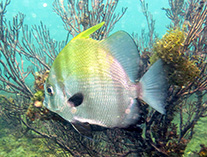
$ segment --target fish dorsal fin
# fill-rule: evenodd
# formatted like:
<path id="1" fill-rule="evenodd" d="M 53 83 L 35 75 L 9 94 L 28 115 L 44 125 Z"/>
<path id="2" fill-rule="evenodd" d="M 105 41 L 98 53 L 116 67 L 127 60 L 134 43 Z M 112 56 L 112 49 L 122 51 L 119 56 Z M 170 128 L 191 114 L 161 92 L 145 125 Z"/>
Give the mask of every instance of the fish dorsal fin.
<path id="1" fill-rule="evenodd" d="M 108 49 L 114 58 L 118 60 L 118 61 L 122 66 L 126 72 L 132 82 L 136 82 L 134 81 L 136 80 L 138 75 L 139 59 L 140 58 L 137 47 L 134 41 L 129 34 L 123 31 L 118 31 L 110 36 L 104 40 L 101 41 L 101 44 Z"/>
<path id="2" fill-rule="evenodd" d="M 99 29 L 103 26 L 105 22 L 102 22 L 98 24 L 82 32 L 72 39 L 73 40 L 75 40 L 79 38 L 89 38 L 91 34 L 98 30 Z"/>

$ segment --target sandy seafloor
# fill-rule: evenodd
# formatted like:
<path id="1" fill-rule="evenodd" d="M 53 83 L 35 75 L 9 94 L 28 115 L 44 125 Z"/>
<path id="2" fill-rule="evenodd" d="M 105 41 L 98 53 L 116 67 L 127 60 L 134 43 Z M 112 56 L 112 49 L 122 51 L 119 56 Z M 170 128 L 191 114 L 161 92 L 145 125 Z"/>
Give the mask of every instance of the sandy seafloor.
<path id="1" fill-rule="evenodd" d="M 8 134 L 10 128 L 9 127 L 5 122 L 0 119 L 0 157 L 21 157 L 25 156 L 30 157 L 53 157 L 60 156 L 62 152 L 60 150 L 56 150 L 52 151 L 48 149 L 46 145 L 41 138 L 36 138 L 16 137 L 11 134 Z M 207 118 L 202 118 L 195 127 L 194 132 L 195 130 L 195 133 L 192 139 L 188 145 L 185 151 L 185 155 L 183 156 L 190 157 L 194 157 L 195 156 L 194 152 L 199 152 L 200 148 L 200 144 L 204 144 L 207 145 L 207 133 L 206 129 L 207 123 Z"/>
<path id="2" fill-rule="evenodd" d="M 35 24 L 39 25 L 41 20 L 49 28 L 52 36 L 56 40 L 64 40 L 67 34 L 63 27 L 63 24 L 59 17 L 53 12 L 52 7 L 52 0 L 11 0 L 11 3 L 8 7 L 6 17 L 10 20 L 19 12 L 26 14 L 25 23 L 30 26 Z M 15 138 L 12 134 L 8 134 L 9 126 L 4 122 L 0 118 L 0 157 L 20 157 L 24 156 L 31 157 L 45 156 L 50 157 L 56 156 L 61 153 L 57 150 L 51 152 L 42 140 L 38 138 L 29 138 L 23 137 Z M 141 29 L 146 28 L 147 26 L 145 19 L 141 12 L 141 8 L 138 0 L 132 0 L 128 1 L 124 0 L 120 0 L 120 2 L 116 11 L 120 12 L 122 6 L 128 7 L 127 13 L 123 17 L 117 24 L 114 29 L 111 33 L 115 32 L 118 30 L 124 30 L 130 34 L 134 32 L 137 33 L 141 33 Z M 168 0 L 146 0 L 149 4 L 149 10 L 153 15 L 153 16 L 156 21 L 156 30 L 160 38 L 166 31 L 166 27 L 170 22 L 165 15 L 165 12 L 160 8 L 164 7 L 168 7 Z M 202 118 L 199 122 L 195 127 L 195 134 L 193 138 L 187 147 L 185 152 L 185 156 L 194 156 L 192 152 L 201 150 L 199 144 L 205 144 L 207 147 L 207 118 Z"/>
<path id="3" fill-rule="evenodd" d="M 38 156 L 47 157 L 53 157 L 57 156 L 53 154 L 56 154 L 47 148 L 47 147 L 42 140 L 38 138 L 34 138 L 18 137 L 14 136 L 15 132 L 11 133 L 10 132 L 11 127 L 5 122 L 1 119 L 0 120 L 0 157 L 21 157 L 25 156 L 30 157 L 40 157 Z"/>

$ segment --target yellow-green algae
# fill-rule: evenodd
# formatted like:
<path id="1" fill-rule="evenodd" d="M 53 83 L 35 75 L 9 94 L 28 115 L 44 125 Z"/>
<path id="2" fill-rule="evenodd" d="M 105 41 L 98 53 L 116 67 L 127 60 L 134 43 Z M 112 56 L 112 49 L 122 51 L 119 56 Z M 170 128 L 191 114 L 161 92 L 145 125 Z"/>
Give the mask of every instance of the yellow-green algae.
<path id="1" fill-rule="evenodd" d="M 207 133 L 206 129 L 207 123 L 207 117 L 203 118 L 201 118 L 195 126 L 194 130 L 195 134 L 194 133 L 193 137 L 190 142 L 187 146 L 185 150 L 185 154 L 184 157 L 192 157 L 196 156 L 201 148 L 200 145 L 203 144 L 206 146 L 207 146 Z"/>
<path id="2" fill-rule="evenodd" d="M 0 117 L 0 157 L 21 157 L 25 156 L 30 157 L 51 157 L 62 156 L 63 154 L 63 152 L 62 151 L 58 149 L 54 150 L 49 149 L 45 143 L 44 142 L 42 138 L 30 138 L 25 136 L 21 137 L 16 137 L 12 134 L 16 134 L 17 133 L 15 129 L 6 122 Z M 33 135 L 35 136 L 39 136 L 34 133 Z"/>
<path id="3" fill-rule="evenodd" d="M 150 61 L 152 64 L 157 60 L 160 58 L 164 61 L 165 65 L 167 65 L 168 69 L 168 72 L 170 83 L 177 85 L 182 86 L 193 80 L 197 77 L 198 77 L 200 72 L 198 68 L 193 61 L 189 58 L 182 52 L 185 40 L 185 32 L 179 28 L 175 28 L 177 29 L 169 29 L 162 39 L 159 40 L 154 44 L 153 49 L 154 54 L 151 56 Z"/>
<path id="4" fill-rule="evenodd" d="M 34 95 L 32 99 L 33 102 L 38 101 L 43 101 L 44 97 L 44 92 L 42 90 L 38 90 Z"/>

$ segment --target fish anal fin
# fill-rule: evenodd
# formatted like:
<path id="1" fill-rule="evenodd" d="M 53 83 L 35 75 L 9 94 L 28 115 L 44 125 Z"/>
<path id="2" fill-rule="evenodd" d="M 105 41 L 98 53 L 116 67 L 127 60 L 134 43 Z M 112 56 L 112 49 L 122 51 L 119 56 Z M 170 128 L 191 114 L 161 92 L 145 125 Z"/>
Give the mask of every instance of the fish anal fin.
<path id="1" fill-rule="evenodd" d="M 89 123 L 82 123 L 78 121 L 73 121 L 75 122 L 71 122 L 71 124 L 76 131 L 82 135 L 87 137 L 92 138 L 92 131 L 91 127 Z"/>

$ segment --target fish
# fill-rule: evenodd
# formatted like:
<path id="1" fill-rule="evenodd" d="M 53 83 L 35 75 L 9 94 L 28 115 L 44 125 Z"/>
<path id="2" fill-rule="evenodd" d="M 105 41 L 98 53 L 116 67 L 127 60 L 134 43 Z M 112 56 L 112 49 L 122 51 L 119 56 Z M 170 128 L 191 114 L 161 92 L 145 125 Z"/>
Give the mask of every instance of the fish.
<path id="1" fill-rule="evenodd" d="M 52 65 L 47 79 L 44 85 L 45 97 L 43 104 L 49 110 L 56 113 L 66 120 L 69 121 L 78 132 L 82 133 L 89 129 L 91 125 L 96 125 L 108 128 L 125 128 L 136 123 L 140 116 L 139 113 L 139 107 L 137 103 L 137 99 L 143 100 L 153 108 L 162 114 L 165 114 L 165 104 L 167 83 L 162 60 L 159 60 L 153 64 L 138 82 L 138 76 L 140 60 L 140 55 L 137 47 L 134 41 L 130 35 L 124 31 L 119 31 L 102 40 L 97 40 L 90 38 L 90 35 L 99 29 L 104 25 L 104 21 L 82 32 L 72 39 L 60 52 L 55 59 Z"/>

